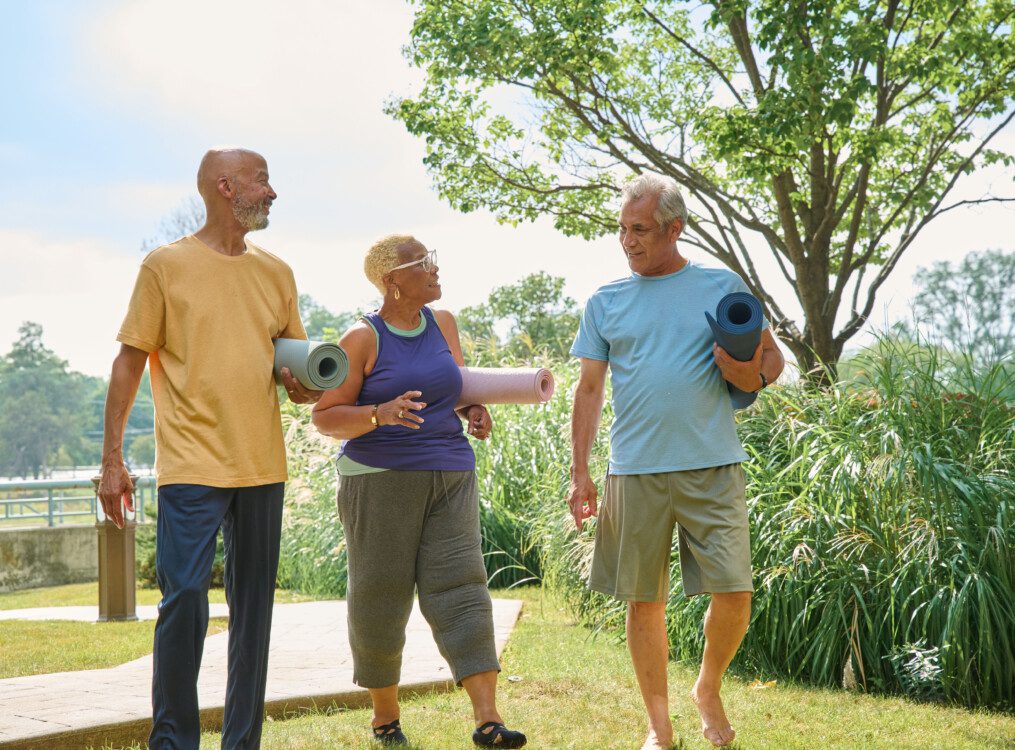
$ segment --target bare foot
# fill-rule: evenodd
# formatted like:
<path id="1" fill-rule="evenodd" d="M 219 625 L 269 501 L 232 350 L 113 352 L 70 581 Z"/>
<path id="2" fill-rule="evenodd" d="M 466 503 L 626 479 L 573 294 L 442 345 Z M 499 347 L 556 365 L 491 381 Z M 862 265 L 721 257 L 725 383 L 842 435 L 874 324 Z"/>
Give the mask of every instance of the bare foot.
<path id="1" fill-rule="evenodd" d="M 672 746 L 672 728 L 669 733 L 671 734 L 664 736 L 651 728 L 641 750 L 671 750 Z"/>
<path id="2" fill-rule="evenodd" d="M 696 683 L 691 692 L 691 697 L 697 708 L 701 719 L 703 736 L 714 746 L 721 747 L 728 745 L 736 737 L 736 732 L 730 724 L 723 707 L 718 690 L 712 691 L 707 691 L 703 689 Z"/>

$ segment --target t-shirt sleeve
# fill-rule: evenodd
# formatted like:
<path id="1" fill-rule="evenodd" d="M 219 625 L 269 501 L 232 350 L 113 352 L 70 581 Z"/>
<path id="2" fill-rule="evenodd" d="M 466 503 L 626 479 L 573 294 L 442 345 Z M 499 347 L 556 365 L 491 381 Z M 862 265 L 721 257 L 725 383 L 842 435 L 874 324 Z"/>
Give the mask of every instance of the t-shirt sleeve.
<path id="1" fill-rule="evenodd" d="M 742 292 L 750 294 L 754 296 L 746 283 L 740 275 L 735 272 L 731 272 L 730 276 L 732 281 L 730 292 Z M 769 322 L 767 318 L 763 317 L 762 326 L 762 330 L 769 328 Z"/>
<path id="2" fill-rule="evenodd" d="M 576 357 L 608 361 L 609 357 L 609 343 L 602 335 L 600 325 L 602 317 L 600 299 L 594 295 L 587 303 L 580 321 L 579 328 L 576 338 L 570 350 L 570 354 Z"/>
<path id="3" fill-rule="evenodd" d="M 117 341 L 150 353 L 165 345 L 165 328 L 166 308 L 164 290 L 158 275 L 149 267 L 143 264 L 139 271 L 125 317 L 117 336 Z"/>
<path id="4" fill-rule="evenodd" d="M 308 338 L 305 328 L 302 322 L 298 304 L 298 293 L 293 275 L 290 269 L 289 275 L 288 310 L 288 320 L 277 338 L 283 338 L 305 340 Z"/>

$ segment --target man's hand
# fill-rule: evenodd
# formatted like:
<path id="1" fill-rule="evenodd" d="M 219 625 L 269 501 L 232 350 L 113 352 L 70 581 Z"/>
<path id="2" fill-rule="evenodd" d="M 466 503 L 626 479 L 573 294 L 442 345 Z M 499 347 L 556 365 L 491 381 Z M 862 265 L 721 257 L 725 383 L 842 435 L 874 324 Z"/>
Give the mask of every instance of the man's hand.
<path id="1" fill-rule="evenodd" d="M 102 470 L 98 493 L 105 516 L 110 520 L 121 530 L 124 526 L 124 506 L 133 513 L 134 509 L 133 495 L 134 489 L 127 469 L 121 457 L 118 455 L 103 461 Z"/>
<path id="2" fill-rule="evenodd" d="M 308 390 L 292 374 L 288 367 L 284 367 L 281 371 L 283 384 L 290 400 L 294 403 L 299 404 L 317 403 L 325 391 Z"/>
<path id="3" fill-rule="evenodd" d="M 486 440 L 489 436 L 492 430 L 492 419 L 487 409 L 482 405 L 471 405 L 462 410 L 468 425 L 468 433 L 479 440 Z"/>
<path id="4" fill-rule="evenodd" d="M 713 349 L 714 359 L 722 374 L 723 378 L 734 386 L 745 392 L 756 392 L 762 385 L 760 376 L 761 370 L 763 346 L 759 344 L 751 360 L 745 361 L 736 360 L 718 344 L 714 344 Z"/>
<path id="5" fill-rule="evenodd" d="M 576 472 L 572 469 L 572 476 L 569 490 L 568 503 L 578 531 L 582 530 L 584 520 L 597 515 L 597 503 L 598 491 L 595 483 L 589 476 L 587 472 Z"/>

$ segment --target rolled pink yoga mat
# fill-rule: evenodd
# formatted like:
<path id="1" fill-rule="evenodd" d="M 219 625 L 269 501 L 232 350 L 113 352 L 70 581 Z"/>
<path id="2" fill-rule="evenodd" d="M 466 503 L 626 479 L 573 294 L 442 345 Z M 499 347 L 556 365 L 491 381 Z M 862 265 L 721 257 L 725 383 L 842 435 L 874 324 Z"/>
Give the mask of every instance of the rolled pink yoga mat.
<path id="1" fill-rule="evenodd" d="M 462 367 L 463 385 L 462 395 L 456 408 L 473 404 L 538 404 L 548 402 L 553 394 L 555 386 L 553 375 L 550 371 L 542 368 L 480 368 Z"/>

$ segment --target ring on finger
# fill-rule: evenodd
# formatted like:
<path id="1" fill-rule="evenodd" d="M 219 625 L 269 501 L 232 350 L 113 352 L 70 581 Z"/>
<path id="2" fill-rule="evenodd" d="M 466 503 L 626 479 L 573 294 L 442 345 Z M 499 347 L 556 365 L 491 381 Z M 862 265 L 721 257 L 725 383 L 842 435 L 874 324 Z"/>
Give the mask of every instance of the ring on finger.
<path id="1" fill-rule="evenodd" d="M 401 410 L 398 413 L 398 418 L 400 419 L 404 418 L 404 412 L 405 411 Z"/>

